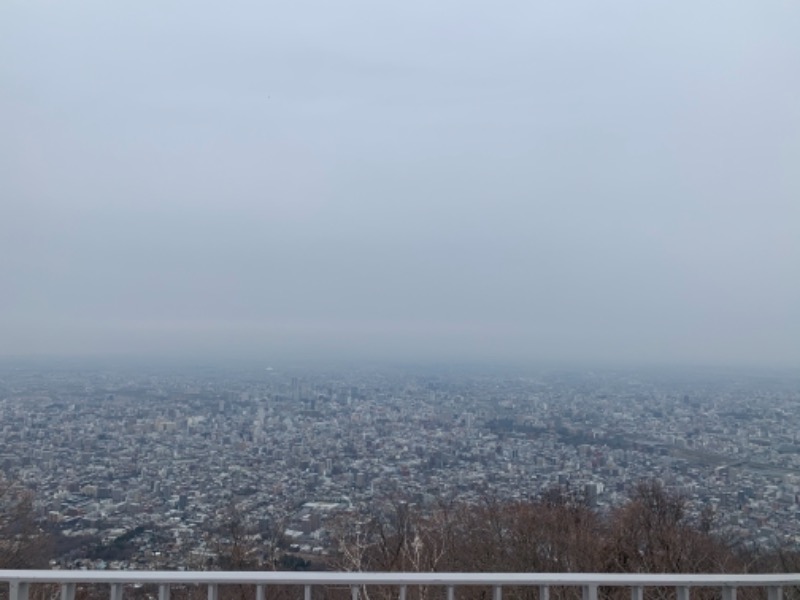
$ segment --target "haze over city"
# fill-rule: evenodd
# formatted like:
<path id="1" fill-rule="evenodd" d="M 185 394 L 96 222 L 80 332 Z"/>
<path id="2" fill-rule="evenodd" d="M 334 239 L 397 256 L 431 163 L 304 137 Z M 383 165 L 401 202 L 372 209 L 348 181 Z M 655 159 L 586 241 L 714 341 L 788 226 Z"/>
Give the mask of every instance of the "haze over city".
<path id="1" fill-rule="evenodd" d="M 0 17 L 0 356 L 125 356 L 274 359 L 282 357 L 542 361 L 798 366 L 800 350 L 800 5 L 786 2 L 669 3 L 613 2 L 531 3 L 413 2 L 396 3 L 342 2 L 152 4 L 3 2 Z"/>

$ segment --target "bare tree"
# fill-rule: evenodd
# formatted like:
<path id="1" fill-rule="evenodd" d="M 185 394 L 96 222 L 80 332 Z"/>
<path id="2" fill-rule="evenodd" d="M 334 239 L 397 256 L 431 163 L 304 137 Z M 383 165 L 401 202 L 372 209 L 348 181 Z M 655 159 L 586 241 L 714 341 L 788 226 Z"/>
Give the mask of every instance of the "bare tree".
<path id="1" fill-rule="evenodd" d="M 52 546 L 50 539 L 37 524 L 33 506 L 33 493 L 17 483 L 0 478 L 0 568 L 14 569 L 46 567 L 49 559 Z"/>

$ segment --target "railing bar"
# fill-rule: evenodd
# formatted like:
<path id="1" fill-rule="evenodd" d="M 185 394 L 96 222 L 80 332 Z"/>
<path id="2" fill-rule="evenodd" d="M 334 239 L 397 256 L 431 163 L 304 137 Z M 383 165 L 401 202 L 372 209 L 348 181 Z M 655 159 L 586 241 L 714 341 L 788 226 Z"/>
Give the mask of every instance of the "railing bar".
<path id="1" fill-rule="evenodd" d="M 0 570 L 0 580 L 7 584 L 13 581 L 30 584 L 47 583 L 62 585 L 71 584 L 104 584 L 108 585 L 155 584 L 180 585 L 184 584 L 219 585 L 248 582 L 254 585 L 319 585 L 348 587 L 378 585 L 399 587 L 403 585 L 444 586 L 525 586 L 576 587 L 591 586 L 624 588 L 639 587 L 664 587 L 715 588 L 729 595 L 740 587 L 757 587 L 778 593 L 777 588 L 800 585 L 800 573 L 774 574 L 690 574 L 638 573 L 634 574 L 570 573 L 372 573 L 365 572 L 343 573 L 218 572 L 168 571 L 115 572 L 111 571 Z"/>
<path id="2" fill-rule="evenodd" d="M 408 585 L 419 585 L 422 590 L 432 586 L 445 588 L 444 600 L 455 600 L 455 589 L 460 586 L 486 586 L 492 588 L 492 600 L 502 600 L 504 587 L 529 586 L 538 588 L 537 600 L 551 600 L 551 586 L 581 588 L 583 600 L 598 600 L 600 587 L 630 588 L 631 600 L 644 600 L 644 590 L 648 587 L 673 588 L 676 600 L 692 600 L 692 588 L 715 588 L 721 592 L 722 600 L 737 600 L 738 587 L 767 589 L 767 600 L 784 600 L 784 587 L 800 585 L 800 577 L 796 574 L 774 575 L 748 575 L 638 574 L 631 576 L 620 574 L 609 576 L 601 574 L 533 574 L 513 573 L 509 574 L 451 573 L 440 574 L 412 573 L 293 574 L 281 573 L 254 574 L 250 573 L 221 573 L 217 574 L 198 572 L 193 582 L 208 585 L 208 600 L 219 600 L 219 585 L 248 582 L 256 588 L 256 600 L 266 600 L 266 586 L 273 584 L 290 584 L 305 588 L 303 600 L 312 600 L 314 585 L 329 585 L 350 587 L 352 600 L 367 600 L 366 590 L 369 585 L 391 586 L 399 588 L 399 600 L 408 600 Z M 154 584 L 159 588 L 158 600 L 170 600 L 171 586 L 189 583 L 190 572 L 171 573 L 167 572 L 116 573 L 105 571 L 72 572 L 0 570 L 0 581 L 9 585 L 8 600 L 29 600 L 31 583 L 51 583 L 60 587 L 60 600 L 75 600 L 78 585 L 89 583 L 110 585 L 110 600 L 123 600 L 125 587 L 135 583 Z"/>

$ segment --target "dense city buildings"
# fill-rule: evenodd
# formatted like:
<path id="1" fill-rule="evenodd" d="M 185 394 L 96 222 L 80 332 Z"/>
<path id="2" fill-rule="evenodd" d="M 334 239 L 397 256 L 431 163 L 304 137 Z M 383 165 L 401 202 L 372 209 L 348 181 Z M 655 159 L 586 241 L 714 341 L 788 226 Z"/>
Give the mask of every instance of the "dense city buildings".
<path id="1" fill-rule="evenodd" d="M 691 516 L 713 514 L 714 530 L 753 546 L 796 545 L 800 542 L 800 381 L 796 374 L 719 371 L 601 371 L 423 368 L 325 369 L 262 367 L 246 369 L 49 368 L 5 365 L 0 371 L 0 466 L 5 479 L 34 492 L 36 518 L 58 533 L 64 549 L 54 566 L 106 568 L 202 568 L 217 559 L 227 526 L 234 520 L 263 553 L 278 545 L 305 558 L 334 553 L 337 528 L 354 526 L 384 505 L 404 503 L 431 510 L 445 502 L 473 502 L 535 498 L 554 488 L 569 488 L 601 512 L 621 504 L 640 481 L 654 478 L 687 498 Z M 129 551 L 115 555 L 112 549 L 130 540 Z"/>

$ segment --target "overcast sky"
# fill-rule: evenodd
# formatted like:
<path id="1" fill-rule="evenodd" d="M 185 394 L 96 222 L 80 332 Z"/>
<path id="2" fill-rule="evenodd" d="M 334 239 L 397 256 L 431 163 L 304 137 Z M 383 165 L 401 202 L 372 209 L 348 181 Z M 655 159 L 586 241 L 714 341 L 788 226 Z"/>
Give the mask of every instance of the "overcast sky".
<path id="1" fill-rule="evenodd" d="M 0 5 L 0 356 L 97 354 L 190 357 L 363 357 L 454 360 L 556 360 L 707 364 L 800 365 L 800 5 L 793 1 L 445 1 L 141 2 L 4 0 Z"/>

